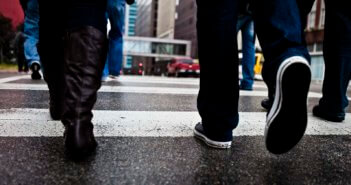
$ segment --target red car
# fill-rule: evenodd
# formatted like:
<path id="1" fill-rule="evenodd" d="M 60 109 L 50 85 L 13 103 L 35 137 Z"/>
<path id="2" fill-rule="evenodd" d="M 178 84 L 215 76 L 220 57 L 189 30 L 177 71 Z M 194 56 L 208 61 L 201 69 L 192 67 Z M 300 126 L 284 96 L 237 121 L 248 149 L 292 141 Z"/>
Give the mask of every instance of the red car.
<path id="1" fill-rule="evenodd" d="M 168 63 L 167 68 L 167 75 L 170 76 L 176 76 L 176 77 L 193 75 L 194 76 L 199 76 L 200 74 L 200 67 L 198 63 L 194 63 L 193 59 L 189 58 L 174 58 Z"/>

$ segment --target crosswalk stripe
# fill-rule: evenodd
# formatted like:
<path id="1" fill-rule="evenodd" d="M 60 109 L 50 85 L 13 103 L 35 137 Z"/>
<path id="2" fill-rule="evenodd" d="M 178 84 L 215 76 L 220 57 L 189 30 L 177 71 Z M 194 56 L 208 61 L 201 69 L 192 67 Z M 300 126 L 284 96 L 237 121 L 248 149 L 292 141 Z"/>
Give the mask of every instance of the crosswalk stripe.
<path id="1" fill-rule="evenodd" d="M 149 87 L 129 86 L 102 86 L 99 91 L 100 92 L 109 92 L 130 93 L 153 94 L 170 94 L 177 95 L 175 94 L 182 95 L 197 95 L 199 90 L 198 88 L 187 88 L 165 87 Z M 25 84 L 11 83 L 7 83 L 5 84 L 0 84 L 0 89 L 7 90 L 31 90 L 35 91 L 37 90 L 46 91 L 48 90 L 47 85 L 43 84 Z M 267 97 L 268 94 L 266 90 L 262 91 L 254 90 L 256 91 L 240 91 L 240 95 L 243 96 L 266 97 Z M 311 92 L 309 92 L 309 97 L 314 98 L 320 98 L 323 96 L 319 93 Z"/>
<path id="2" fill-rule="evenodd" d="M 9 77 L 5 78 L 1 78 L 0 80 L 0 84 L 3 83 L 5 83 L 19 80 L 24 79 L 28 79 L 31 77 L 27 75 L 21 75 L 19 76 Z"/>
<path id="3" fill-rule="evenodd" d="M 123 83 L 130 83 L 149 84 L 161 84 L 180 85 L 191 85 L 198 86 L 200 81 L 198 80 L 200 79 L 186 78 L 176 78 L 156 77 L 152 77 L 124 76 L 120 76 L 117 81 Z M 12 77 L 8 78 L 0 79 L 0 83 L 5 83 L 23 79 L 30 79 L 32 78 L 28 75 L 24 75 L 26 76 L 20 76 Z M 256 88 L 267 88 L 266 85 L 262 84 L 254 84 L 253 87 Z"/>
<path id="4" fill-rule="evenodd" d="M 173 112 L 141 111 L 103 111 L 99 110 L 94 112 L 94 117 L 93 121 L 95 125 L 95 136 L 134 137 L 188 137 L 193 135 L 192 130 L 194 126 L 200 119 L 198 112 Z M 63 130 L 63 125 L 58 121 L 51 121 L 48 110 L 44 109 L 0 109 L 0 137 L 57 137 L 62 136 Z M 344 123 L 334 123 L 324 121 L 309 115 L 309 122 L 306 135 L 351 135 L 351 115 L 349 112 Z M 265 124 L 265 113 L 255 112 L 242 112 L 240 115 L 240 124 L 234 131 L 233 136 L 262 136 Z"/>

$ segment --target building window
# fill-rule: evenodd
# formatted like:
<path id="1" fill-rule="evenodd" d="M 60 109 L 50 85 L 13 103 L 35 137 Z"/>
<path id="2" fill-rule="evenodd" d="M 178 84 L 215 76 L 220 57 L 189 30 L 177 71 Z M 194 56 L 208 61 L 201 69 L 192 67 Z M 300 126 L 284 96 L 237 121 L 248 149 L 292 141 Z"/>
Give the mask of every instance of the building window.
<path id="1" fill-rule="evenodd" d="M 317 1 L 315 1 L 311 11 L 308 16 L 307 29 L 309 29 L 310 30 L 315 28 L 316 16 L 316 5 Z"/>

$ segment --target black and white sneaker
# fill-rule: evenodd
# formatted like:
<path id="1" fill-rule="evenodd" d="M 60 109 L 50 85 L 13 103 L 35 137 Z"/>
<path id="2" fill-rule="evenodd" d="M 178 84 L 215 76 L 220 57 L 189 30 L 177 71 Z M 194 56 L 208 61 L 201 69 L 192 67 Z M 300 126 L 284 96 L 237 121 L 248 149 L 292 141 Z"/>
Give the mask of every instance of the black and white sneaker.
<path id="1" fill-rule="evenodd" d="M 40 80 L 42 76 L 41 75 L 39 71 L 40 71 L 40 65 L 37 63 L 33 63 L 31 66 L 32 73 L 31 76 L 32 80 Z"/>
<path id="2" fill-rule="evenodd" d="M 232 137 L 229 138 L 224 141 L 218 141 L 211 139 L 207 136 L 206 135 L 204 131 L 203 127 L 201 123 L 197 123 L 194 129 L 194 136 L 199 139 L 203 141 L 207 145 L 214 148 L 223 149 L 227 149 L 231 147 L 232 139 Z"/>
<path id="3" fill-rule="evenodd" d="M 288 152 L 290 150 L 300 141 L 304 134 L 307 126 L 307 100 L 311 77 L 311 72 L 309 64 L 305 58 L 296 56 L 287 59 L 281 64 L 277 73 L 275 98 L 272 107 L 268 113 L 265 131 L 265 141 L 268 151 L 274 154 L 280 154 Z"/>

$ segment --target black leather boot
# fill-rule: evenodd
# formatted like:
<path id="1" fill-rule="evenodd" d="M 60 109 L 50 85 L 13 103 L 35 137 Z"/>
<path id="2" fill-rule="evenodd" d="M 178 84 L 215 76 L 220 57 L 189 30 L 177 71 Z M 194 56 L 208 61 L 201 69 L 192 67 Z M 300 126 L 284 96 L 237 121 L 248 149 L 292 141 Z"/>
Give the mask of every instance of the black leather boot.
<path id="1" fill-rule="evenodd" d="M 92 110 L 97 98 L 97 92 L 101 85 L 101 78 L 107 52 L 107 40 L 105 34 L 91 26 L 86 26 L 67 32 L 65 39 L 65 51 L 64 74 L 65 87 L 62 122 L 65 127 L 64 139 L 66 148 L 70 154 L 76 157 L 83 157 L 89 154 L 95 150 L 97 143 L 94 137 L 93 131 L 92 116 L 93 118 Z"/>

